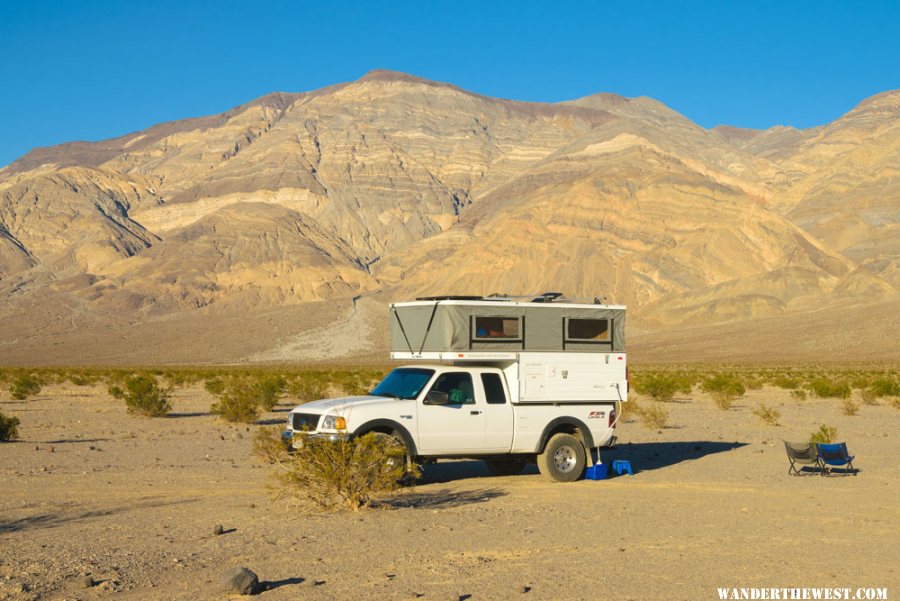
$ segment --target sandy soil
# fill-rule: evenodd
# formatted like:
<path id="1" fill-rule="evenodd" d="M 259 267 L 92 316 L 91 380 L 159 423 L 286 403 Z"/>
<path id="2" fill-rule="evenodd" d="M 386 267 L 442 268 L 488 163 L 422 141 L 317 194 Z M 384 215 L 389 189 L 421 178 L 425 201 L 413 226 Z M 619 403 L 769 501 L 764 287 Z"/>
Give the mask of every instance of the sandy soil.
<path id="1" fill-rule="evenodd" d="M 563 485 L 546 482 L 533 470 L 517 477 L 489 477 L 480 461 L 454 461 L 427 467 L 422 484 L 395 500 L 395 508 L 334 515 L 305 515 L 271 499 L 265 485 L 270 468 L 256 463 L 250 455 L 252 428 L 223 425 L 207 412 L 211 399 L 200 387 L 177 391 L 173 416 L 154 420 L 132 417 L 100 388 L 50 387 L 32 400 L 17 402 L 0 392 L 0 412 L 20 417 L 22 441 L 0 445 L 0 599 L 224 599 L 217 580 L 228 567 L 246 565 L 269 584 L 262 599 L 717 599 L 716 587 L 751 586 L 888 587 L 892 599 L 900 592 L 900 411 L 887 406 L 863 406 L 858 416 L 842 416 L 838 400 L 795 402 L 780 390 L 753 391 L 725 413 L 701 395 L 667 404 L 670 427 L 657 433 L 635 422 L 621 425 L 619 448 L 605 457 L 631 459 L 636 475 Z M 803 439 L 823 422 L 837 427 L 863 471 L 856 477 L 789 477 L 781 439 Z M 762 399 L 782 411 L 781 427 L 764 426 L 750 411 Z M 266 418 L 281 422 L 286 406 Z M 86 573 L 100 584 L 84 589 Z M 226 534 L 213 536 L 216 523 L 226 527 Z"/>

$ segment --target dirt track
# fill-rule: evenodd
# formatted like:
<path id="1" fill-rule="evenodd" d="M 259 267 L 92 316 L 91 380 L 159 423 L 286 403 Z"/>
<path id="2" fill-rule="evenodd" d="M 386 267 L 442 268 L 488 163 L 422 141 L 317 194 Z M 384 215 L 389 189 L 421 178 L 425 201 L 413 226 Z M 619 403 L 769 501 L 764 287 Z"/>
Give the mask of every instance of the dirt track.
<path id="1" fill-rule="evenodd" d="M 781 390 L 752 391 L 726 413 L 702 396 L 667 404 L 670 428 L 658 433 L 631 422 L 620 426 L 620 446 L 605 459 L 629 458 L 637 472 L 634 476 L 565 485 L 547 483 L 533 470 L 516 477 L 489 477 L 479 461 L 455 461 L 428 467 L 422 484 L 395 500 L 396 508 L 337 515 L 304 515 L 271 500 L 265 486 L 269 469 L 250 458 L 252 428 L 226 426 L 207 413 L 211 398 L 199 388 L 176 391 L 174 416 L 155 420 L 131 417 L 100 388 L 49 387 L 36 398 L 19 402 L 0 392 L 0 412 L 20 417 L 22 441 L 0 445 L 0 599 L 223 599 L 218 578 L 226 568 L 245 564 L 270 584 L 262 599 L 717 599 L 716 587 L 888 587 L 891 600 L 900 593 L 900 437 L 900 411 L 886 406 L 863 406 L 858 416 L 841 416 L 837 400 L 794 402 Z M 823 422 L 837 427 L 863 471 L 854 478 L 787 477 L 782 438 L 803 440 Z M 781 427 L 763 426 L 749 410 L 761 399 L 781 410 Z M 101 583 L 84 589 L 85 573 Z M 221 537 L 211 534 L 216 523 L 227 528 Z M 281 422 L 286 407 L 267 417 Z"/>

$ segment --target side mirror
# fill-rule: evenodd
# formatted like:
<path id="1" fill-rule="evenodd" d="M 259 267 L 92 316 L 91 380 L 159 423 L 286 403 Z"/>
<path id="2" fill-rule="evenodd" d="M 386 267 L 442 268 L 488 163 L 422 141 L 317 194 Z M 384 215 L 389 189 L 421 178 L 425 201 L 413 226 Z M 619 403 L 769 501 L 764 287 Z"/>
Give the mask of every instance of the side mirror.
<path id="1" fill-rule="evenodd" d="M 449 404 L 449 394 L 446 392 L 434 390 L 430 390 L 426 395 L 425 399 L 423 400 L 423 404 L 430 405 L 444 405 Z"/>

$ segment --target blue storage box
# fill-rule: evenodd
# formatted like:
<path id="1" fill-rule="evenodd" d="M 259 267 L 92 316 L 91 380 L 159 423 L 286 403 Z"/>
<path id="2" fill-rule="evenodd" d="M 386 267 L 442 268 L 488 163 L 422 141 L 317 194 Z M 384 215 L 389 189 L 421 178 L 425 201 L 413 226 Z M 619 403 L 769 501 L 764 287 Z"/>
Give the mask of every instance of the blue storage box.
<path id="1" fill-rule="evenodd" d="M 586 469 L 585 478 L 591 480 L 602 480 L 607 479 L 608 471 L 608 466 L 603 463 L 596 463 Z"/>

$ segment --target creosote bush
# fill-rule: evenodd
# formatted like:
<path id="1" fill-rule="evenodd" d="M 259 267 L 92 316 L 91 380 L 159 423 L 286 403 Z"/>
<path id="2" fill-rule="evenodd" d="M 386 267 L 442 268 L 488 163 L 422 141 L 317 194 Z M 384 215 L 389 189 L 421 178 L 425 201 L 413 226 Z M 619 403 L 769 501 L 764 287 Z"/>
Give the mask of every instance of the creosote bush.
<path id="1" fill-rule="evenodd" d="M 716 406 L 723 410 L 728 410 L 736 399 L 744 395 L 745 391 L 744 385 L 738 377 L 732 374 L 723 373 L 706 378 L 701 385 L 702 390 L 711 394 Z"/>
<path id="2" fill-rule="evenodd" d="M 812 380 L 809 384 L 809 388 L 814 395 L 820 398 L 838 398 L 845 399 L 850 397 L 851 393 L 851 389 L 848 383 L 842 381 L 832 382 L 823 378 L 819 378 Z"/>
<path id="3" fill-rule="evenodd" d="M 1 413 L 0 414 L 0 441 L 10 441 L 18 438 L 18 427 L 20 422 L 18 418 L 13 416 L 8 417 Z"/>
<path id="4" fill-rule="evenodd" d="M 259 419 L 260 405 L 257 391 L 251 382 L 243 380 L 236 380 L 228 383 L 220 395 L 218 401 L 211 406 L 211 412 L 229 422 L 252 423 Z"/>
<path id="5" fill-rule="evenodd" d="M 281 441 L 279 431 L 274 428 L 262 428 L 257 433 L 254 444 L 255 453 L 265 461 L 276 465 L 279 495 L 306 502 L 325 510 L 358 510 L 371 506 L 377 498 L 397 490 L 402 480 L 409 478 L 404 449 L 392 436 L 379 433 L 372 433 L 357 438 L 332 441 L 322 438 L 307 438 L 301 448 L 289 453 Z"/>
<path id="6" fill-rule="evenodd" d="M 764 423 L 771 426 L 777 426 L 779 425 L 778 421 L 781 415 L 779 411 L 772 407 L 767 406 L 764 402 L 760 402 L 757 408 L 752 411 Z"/>
<path id="7" fill-rule="evenodd" d="M 148 375 L 137 375 L 126 378 L 124 388 L 112 384 L 108 389 L 109 394 L 115 398 L 124 399 L 129 413 L 134 413 L 149 417 L 162 417 L 167 415 L 172 408 L 170 397 L 172 389 L 170 387 L 164 388 L 160 387 L 155 377 Z"/>
<path id="8" fill-rule="evenodd" d="M 809 441 L 813 443 L 832 443 L 836 441 L 838 434 L 837 428 L 821 424 L 819 429 L 810 435 Z"/>
<path id="9" fill-rule="evenodd" d="M 12 381 L 9 391 L 12 398 L 18 400 L 23 400 L 29 397 L 40 393 L 42 386 L 42 382 L 40 378 L 33 374 L 21 374 Z"/>

